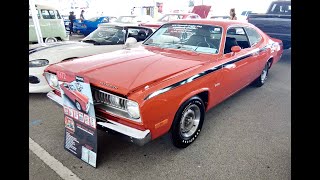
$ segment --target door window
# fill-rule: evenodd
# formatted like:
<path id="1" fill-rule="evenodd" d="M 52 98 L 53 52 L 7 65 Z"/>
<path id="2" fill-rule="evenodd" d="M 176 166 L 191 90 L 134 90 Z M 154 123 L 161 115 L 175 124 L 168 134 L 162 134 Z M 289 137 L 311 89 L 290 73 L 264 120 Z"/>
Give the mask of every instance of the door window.
<path id="1" fill-rule="evenodd" d="M 253 28 L 245 27 L 245 30 L 248 36 L 250 43 L 251 47 L 255 45 L 259 42 L 260 42 L 262 38 L 260 34 L 255 30 Z"/>

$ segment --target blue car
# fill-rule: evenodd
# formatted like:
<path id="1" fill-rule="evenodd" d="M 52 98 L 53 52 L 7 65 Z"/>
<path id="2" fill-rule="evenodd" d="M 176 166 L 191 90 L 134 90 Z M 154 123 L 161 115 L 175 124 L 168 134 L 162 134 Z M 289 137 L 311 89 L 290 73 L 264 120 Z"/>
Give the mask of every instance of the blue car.
<path id="1" fill-rule="evenodd" d="M 111 16 L 100 16 L 98 17 L 94 17 L 87 20 L 84 20 L 82 23 L 80 19 L 78 19 L 74 20 L 73 27 L 73 32 L 80 34 L 82 34 L 86 36 L 90 34 L 92 32 L 97 29 L 98 25 L 101 23 L 107 23 L 115 21 L 118 18 Z"/>

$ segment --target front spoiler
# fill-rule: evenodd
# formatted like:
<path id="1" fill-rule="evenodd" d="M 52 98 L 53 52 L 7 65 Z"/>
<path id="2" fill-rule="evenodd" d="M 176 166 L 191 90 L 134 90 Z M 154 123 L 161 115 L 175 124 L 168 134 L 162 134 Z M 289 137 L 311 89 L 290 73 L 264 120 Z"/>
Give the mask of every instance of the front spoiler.
<path id="1" fill-rule="evenodd" d="M 96 116 L 97 124 L 98 125 L 99 125 L 102 130 L 110 131 L 120 133 L 119 135 L 124 139 L 128 141 L 141 146 L 151 141 L 151 134 L 149 129 L 143 131 L 118 123 L 114 121 Z M 52 91 L 50 91 L 47 95 L 50 99 L 62 106 L 63 105 L 61 97 L 57 95 Z"/>

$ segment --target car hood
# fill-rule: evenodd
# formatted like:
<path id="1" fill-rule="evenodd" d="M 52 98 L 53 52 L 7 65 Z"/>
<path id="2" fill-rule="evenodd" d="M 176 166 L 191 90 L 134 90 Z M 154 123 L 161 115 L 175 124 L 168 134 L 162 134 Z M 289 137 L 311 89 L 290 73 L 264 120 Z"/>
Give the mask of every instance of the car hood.
<path id="1" fill-rule="evenodd" d="M 38 59 L 45 59 L 49 60 L 49 64 L 59 63 L 63 60 L 73 58 L 83 57 L 92 55 L 96 54 L 105 53 L 125 48 L 123 44 L 117 45 L 94 45 L 90 43 L 76 42 L 60 42 L 58 43 L 49 43 L 46 45 L 33 45 L 29 47 L 29 61 L 35 60 Z M 142 43 L 138 42 L 136 46 L 138 46 Z"/>
<path id="2" fill-rule="evenodd" d="M 54 43 L 38 44 L 29 46 L 29 55 L 33 54 L 34 53 L 44 51 L 47 53 L 47 52 L 51 52 L 60 53 L 64 51 L 71 51 L 78 48 L 86 48 L 94 45 L 90 43 L 76 42 L 58 42 Z"/>
<path id="3" fill-rule="evenodd" d="M 80 76 L 87 77 L 91 84 L 123 95 L 128 95 L 128 93 L 137 89 L 164 79 L 188 69 L 202 64 L 207 61 L 194 54 L 193 55 L 185 53 L 177 52 L 180 54 L 170 52 L 149 50 L 142 46 L 140 47 L 129 50 L 127 49 L 81 58 L 76 61 L 71 61 L 60 63 L 50 67 L 48 70 L 53 72 L 62 71 L 71 76 Z"/>

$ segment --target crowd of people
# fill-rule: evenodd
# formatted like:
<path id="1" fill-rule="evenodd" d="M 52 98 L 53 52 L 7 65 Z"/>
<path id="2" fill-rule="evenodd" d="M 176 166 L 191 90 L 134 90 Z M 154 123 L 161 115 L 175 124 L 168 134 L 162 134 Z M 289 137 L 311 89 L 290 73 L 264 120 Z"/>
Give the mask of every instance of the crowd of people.
<path id="1" fill-rule="evenodd" d="M 76 16 L 75 16 L 73 11 L 71 11 L 69 17 L 70 22 L 69 25 L 69 30 L 70 28 L 69 33 L 69 35 L 72 36 L 73 30 L 73 25 L 74 21 L 76 18 Z M 82 10 L 80 16 L 80 20 L 82 23 L 85 19 L 84 16 L 84 12 L 86 11 Z"/>
<path id="2" fill-rule="evenodd" d="M 73 11 L 71 11 L 69 17 L 70 22 L 69 27 L 70 25 L 69 29 L 70 27 L 69 35 L 72 36 L 73 30 L 73 25 L 74 21 L 76 18 L 76 16 L 75 16 Z M 237 17 L 235 12 L 235 8 L 231 8 L 229 13 L 231 21 L 232 20 L 237 20 Z M 82 23 L 85 19 L 84 16 L 84 12 L 86 11 L 82 10 L 80 14 L 80 20 Z"/>

